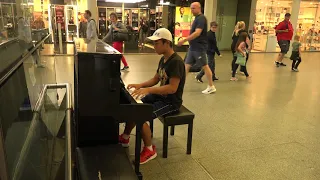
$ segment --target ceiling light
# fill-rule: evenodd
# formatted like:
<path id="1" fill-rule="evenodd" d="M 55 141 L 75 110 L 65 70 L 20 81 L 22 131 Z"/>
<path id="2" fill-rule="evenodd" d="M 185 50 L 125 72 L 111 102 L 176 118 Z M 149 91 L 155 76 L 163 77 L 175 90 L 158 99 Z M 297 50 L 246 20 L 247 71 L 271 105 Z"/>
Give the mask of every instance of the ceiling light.
<path id="1" fill-rule="evenodd" d="M 138 3 L 146 1 L 147 0 L 105 0 L 105 2 L 109 2 L 120 3 Z"/>

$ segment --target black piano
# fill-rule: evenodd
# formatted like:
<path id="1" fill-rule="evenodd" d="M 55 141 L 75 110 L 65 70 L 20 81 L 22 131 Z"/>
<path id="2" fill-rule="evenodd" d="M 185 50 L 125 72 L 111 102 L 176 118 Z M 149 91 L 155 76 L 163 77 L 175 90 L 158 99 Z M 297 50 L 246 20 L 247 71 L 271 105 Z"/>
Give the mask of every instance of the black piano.
<path id="1" fill-rule="evenodd" d="M 141 142 L 141 130 L 143 123 L 151 119 L 152 115 L 152 106 L 144 104 L 139 104 L 134 100 L 126 89 L 121 79 L 120 66 L 122 54 L 109 45 L 99 40 L 95 41 L 89 41 L 85 39 L 75 39 L 75 73 L 74 77 L 75 91 L 75 130 L 76 134 L 75 147 L 74 151 L 76 155 L 76 159 L 77 179 L 86 180 L 97 179 L 120 180 L 143 179 L 139 169 Z M 118 144 L 119 128 L 119 123 L 130 122 L 136 122 L 136 133 L 135 154 L 134 165 L 129 158 L 124 148 Z"/>

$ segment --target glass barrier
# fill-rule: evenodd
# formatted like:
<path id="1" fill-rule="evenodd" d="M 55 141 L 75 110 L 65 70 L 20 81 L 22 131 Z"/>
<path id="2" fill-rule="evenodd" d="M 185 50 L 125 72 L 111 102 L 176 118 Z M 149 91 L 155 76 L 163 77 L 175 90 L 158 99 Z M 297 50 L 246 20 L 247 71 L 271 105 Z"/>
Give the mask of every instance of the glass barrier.
<path id="1" fill-rule="evenodd" d="M 67 98 L 66 86 L 57 86 L 56 63 L 56 57 L 43 56 L 40 50 L 31 54 L 15 72 L 0 86 L 0 134 L 3 133 L 0 139 L 3 143 L 3 147 L 5 156 L 5 170 L 7 175 L 7 179 L 40 179 L 64 179 L 66 162 L 71 163 L 64 159 L 71 155 L 66 156 L 66 128 L 65 124 L 66 114 L 66 109 L 71 109 L 70 104 L 71 100 Z M 47 84 L 53 84 L 53 88 L 47 88 Z M 71 114 L 69 110 L 68 112 L 69 123 Z M 1 161 L 0 166 L 0 173 L 2 165 Z"/>

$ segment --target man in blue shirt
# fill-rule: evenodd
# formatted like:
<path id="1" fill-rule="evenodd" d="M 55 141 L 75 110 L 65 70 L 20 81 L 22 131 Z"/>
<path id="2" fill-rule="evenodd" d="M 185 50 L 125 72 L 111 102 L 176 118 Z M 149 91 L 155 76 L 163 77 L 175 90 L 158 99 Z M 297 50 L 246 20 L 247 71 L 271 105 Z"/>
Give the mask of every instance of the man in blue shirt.
<path id="1" fill-rule="evenodd" d="M 207 47 L 207 20 L 205 16 L 201 13 L 201 5 L 199 2 L 195 2 L 191 4 L 191 11 L 194 16 L 195 16 L 195 20 L 194 20 L 190 31 L 190 35 L 184 39 L 183 39 L 178 42 L 178 46 L 182 46 L 186 41 L 189 41 L 190 47 L 185 61 L 185 65 L 186 73 L 188 73 L 190 69 L 196 62 L 201 65 L 203 69 L 208 80 L 208 88 L 201 92 L 204 94 L 210 94 L 216 92 L 216 88 L 213 84 L 212 75 L 212 73 L 209 66 L 208 67 L 207 53 L 206 55 Z"/>

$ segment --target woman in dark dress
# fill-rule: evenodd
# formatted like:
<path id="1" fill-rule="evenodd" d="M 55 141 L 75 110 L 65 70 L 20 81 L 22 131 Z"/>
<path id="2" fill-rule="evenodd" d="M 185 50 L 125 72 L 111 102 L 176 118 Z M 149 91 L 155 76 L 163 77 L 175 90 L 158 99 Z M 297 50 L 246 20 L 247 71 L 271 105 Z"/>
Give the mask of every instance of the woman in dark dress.
<path id="1" fill-rule="evenodd" d="M 233 54 L 233 59 L 231 65 L 231 73 L 235 64 L 237 57 L 234 55 L 236 51 L 235 49 L 236 47 L 236 43 L 238 42 L 239 36 L 242 32 L 246 32 L 248 34 L 247 31 L 245 29 L 245 22 L 243 21 L 238 21 L 236 25 L 233 33 L 232 38 L 231 50 Z M 250 53 L 251 47 L 251 43 L 248 35 L 246 42 L 246 47 Z M 246 66 L 241 66 L 240 72 L 244 72 L 244 68 L 246 68 Z M 248 61 L 249 56 L 249 52 L 248 54 L 247 52 L 246 61 Z"/>

